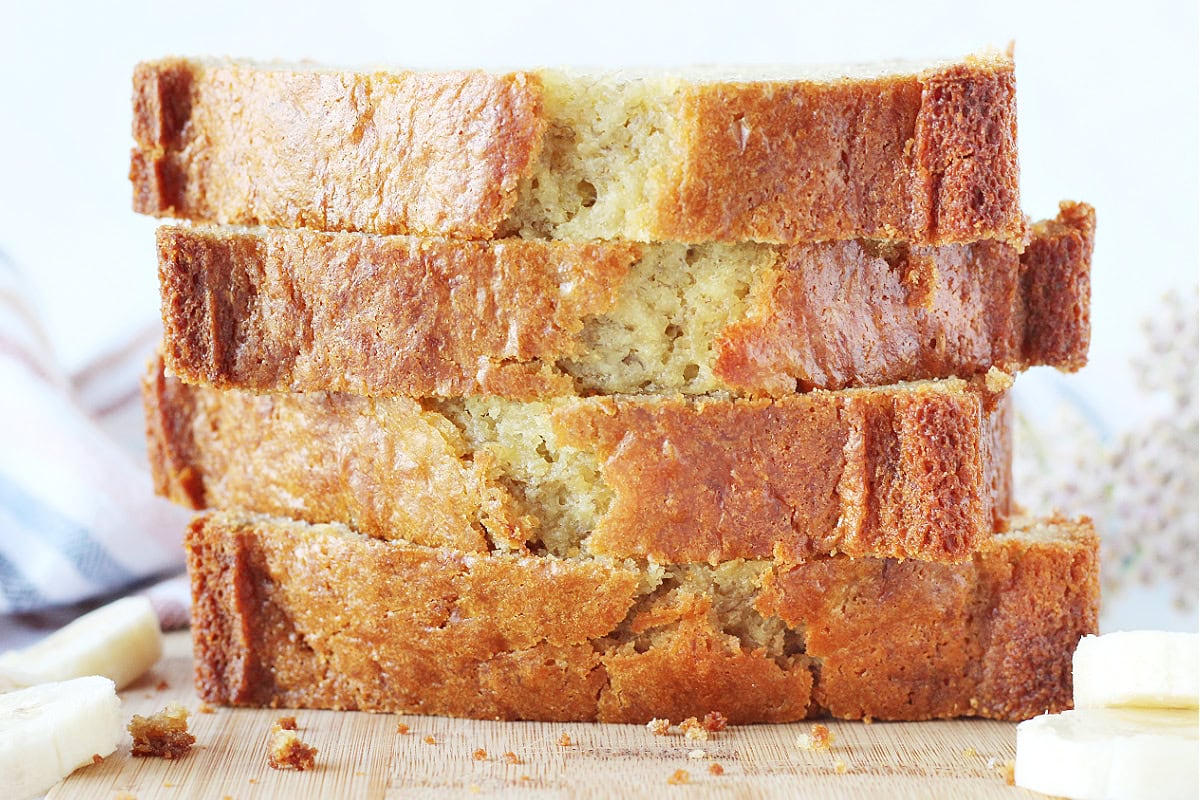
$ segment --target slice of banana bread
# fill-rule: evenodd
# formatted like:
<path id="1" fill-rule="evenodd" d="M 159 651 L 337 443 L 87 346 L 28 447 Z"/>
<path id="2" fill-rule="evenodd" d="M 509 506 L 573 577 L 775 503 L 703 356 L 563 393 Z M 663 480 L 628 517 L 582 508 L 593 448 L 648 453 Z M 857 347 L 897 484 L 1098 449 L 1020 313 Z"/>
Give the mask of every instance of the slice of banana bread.
<path id="1" fill-rule="evenodd" d="M 932 244 L 994 238 L 1018 242 L 1024 233 L 1019 204 L 1014 70 L 1010 54 L 988 52 L 955 61 L 782 70 L 580 73 L 546 70 L 497 74 L 478 72 L 352 71 L 234 61 L 171 59 L 138 65 L 134 72 L 132 178 L 136 211 L 213 222 L 477 238 L 514 234 L 536 238 L 787 242 L 874 237 Z"/>
<path id="2" fill-rule="evenodd" d="M 674 397 L 597 397 L 526 403 L 479 398 L 438 402 L 328 394 L 255 394 L 184 385 L 153 364 L 144 385 L 152 468 L 159 493 L 192 508 L 237 508 L 319 522 L 342 522 L 370 535 L 482 553 L 491 549 L 649 558 L 665 563 L 772 557 L 789 563 L 826 553 L 961 561 L 1003 525 L 1011 510 L 1011 437 L 1007 399 L 958 380 L 792 396 L 771 400 L 723 400 Z"/>
<path id="3" fill-rule="evenodd" d="M 193 621 L 198 691 L 206 702 L 234 705 L 350 709 L 507 719 L 573 720 L 642 723 L 656 717 L 675 720 L 719 710 L 733 723 L 786 722 L 826 712 L 839 717 L 909 720 L 965 716 L 1018 720 L 1071 706 L 1071 653 L 1080 636 L 1097 630 L 1097 540 L 1089 522 L 1041 521 L 992 538 L 963 565 L 835 557 L 785 567 L 765 560 L 668 567 L 631 561 L 465 553 L 367 537 L 338 525 L 310 525 L 279 518 L 213 512 L 195 520 L 186 541 L 194 601 Z"/>
<path id="4" fill-rule="evenodd" d="M 981 374 L 994 366 L 1011 372 L 1040 363 L 1072 370 L 1084 365 L 1089 338 L 1089 273 L 1095 215 L 1089 206 L 1065 202 L 1058 219 L 1037 224 L 1025 254 L 995 241 L 930 248 L 853 241 L 791 246 L 575 243 L 504 240 L 491 243 L 270 229 L 164 227 L 157 233 L 167 362 L 174 373 L 191 382 L 258 390 L 343 391 L 371 395 L 445 396 L 491 394 L 518 399 L 573 393 L 707 393 L 784 394 L 796 391 Z"/>

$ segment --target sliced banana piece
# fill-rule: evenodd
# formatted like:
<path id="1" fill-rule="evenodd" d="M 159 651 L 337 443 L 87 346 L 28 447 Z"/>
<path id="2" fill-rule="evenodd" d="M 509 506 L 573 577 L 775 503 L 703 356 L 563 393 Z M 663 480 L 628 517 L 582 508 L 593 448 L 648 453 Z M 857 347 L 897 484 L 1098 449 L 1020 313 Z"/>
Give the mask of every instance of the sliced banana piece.
<path id="1" fill-rule="evenodd" d="M 1197 709 L 1200 705 L 1200 634 L 1157 631 L 1129 631 L 1082 638 L 1075 652 L 1073 664 L 1074 704 L 1075 708 L 1091 708 L 1108 706 Z"/>
<path id="2" fill-rule="evenodd" d="M 63 682 L 44 684 L 0 695 L 0 791 L 0 795 L 11 800 L 21 800 L 41 794 L 79 767 L 93 763 L 95 756 L 108 756 L 116 749 L 121 733 L 120 704 L 113 681 L 99 676 L 90 676 Z"/>
<path id="3" fill-rule="evenodd" d="M 1198 714 L 1193 710 L 1102 708 L 1069 711 L 1053 715 L 1045 715 L 1020 723 L 1017 728 L 1017 752 L 1014 775 L 1016 785 L 1042 793 L 1080 800 L 1170 800 L 1174 798 L 1196 798 L 1200 792 L 1198 777 L 1200 744 L 1197 734 Z"/>
<path id="4" fill-rule="evenodd" d="M 149 601 L 143 597 L 127 597 L 89 612 L 32 646 L 0 655 L 0 690 L 21 687 L 91 675 L 100 675 L 112 679 L 120 690 L 145 672 L 161 657 L 163 644 L 157 617 Z"/>

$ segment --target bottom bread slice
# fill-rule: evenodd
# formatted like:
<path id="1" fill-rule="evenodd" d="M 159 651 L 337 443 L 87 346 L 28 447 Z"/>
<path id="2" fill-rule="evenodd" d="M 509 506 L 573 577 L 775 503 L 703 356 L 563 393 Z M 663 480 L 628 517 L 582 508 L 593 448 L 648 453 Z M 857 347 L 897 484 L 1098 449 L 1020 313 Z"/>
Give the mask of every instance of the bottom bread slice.
<path id="1" fill-rule="evenodd" d="M 665 567 L 646 562 L 471 553 L 366 537 L 340 525 L 314 525 L 273 517 L 213 512 L 197 517 L 187 537 L 198 692 L 204 701 L 228 705 L 353 709 L 486 718 L 644 723 L 657 716 L 677 720 L 718 710 L 735 723 L 784 722 L 827 713 L 837 717 L 907 720 L 970 716 L 1017 720 L 1071 707 L 1071 655 L 1080 636 L 1097 631 L 1098 589 L 1097 537 L 1088 521 L 1030 521 L 991 539 L 965 564 L 829 557 L 792 565 L 747 560 Z"/>

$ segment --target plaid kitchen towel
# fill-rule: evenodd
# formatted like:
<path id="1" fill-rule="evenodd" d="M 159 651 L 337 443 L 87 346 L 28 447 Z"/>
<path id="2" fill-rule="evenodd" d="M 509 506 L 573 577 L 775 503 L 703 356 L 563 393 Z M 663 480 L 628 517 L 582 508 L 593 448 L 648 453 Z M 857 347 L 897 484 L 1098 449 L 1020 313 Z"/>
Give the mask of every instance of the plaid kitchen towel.
<path id="1" fill-rule="evenodd" d="M 181 570 L 183 562 L 181 539 L 189 514 L 154 495 L 141 444 L 139 377 L 158 334 L 156 330 L 145 330 L 73 375 L 66 375 L 59 367 L 14 266 L 0 254 L 0 614 L 40 610 L 105 596 Z M 169 584 L 150 594 L 165 615 L 164 623 L 179 622 L 181 593 Z"/>

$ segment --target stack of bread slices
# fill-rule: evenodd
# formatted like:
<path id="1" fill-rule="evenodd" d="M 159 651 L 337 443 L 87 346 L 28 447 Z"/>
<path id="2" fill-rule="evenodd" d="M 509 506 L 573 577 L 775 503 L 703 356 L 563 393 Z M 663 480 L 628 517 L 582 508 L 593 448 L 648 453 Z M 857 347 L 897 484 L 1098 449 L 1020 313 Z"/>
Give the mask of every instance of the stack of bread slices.
<path id="1" fill-rule="evenodd" d="M 198 692 L 208 703 L 406 712 L 486 718 L 636 722 L 720 713 L 734 723 L 791 721 L 813 716 L 915 720 L 970 715 L 1017 720 L 1071 705 L 1071 655 L 1080 636 L 1097 629 L 1097 538 L 1086 520 L 1018 518 L 1011 495 L 1011 376 L 1034 364 L 1076 370 L 1086 359 L 1093 210 L 1064 202 L 1056 219 L 1030 224 L 1019 207 L 1012 55 L 992 51 L 956 61 L 799 71 L 651 73 L 351 71 L 230 61 L 173 59 L 139 65 L 135 73 L 132 178 L 137 211 L 182 220 L 157 231 L 165 340 L 144 384 L 150 449 L 158 492 L 201 512 L 187 536 Z"/>

